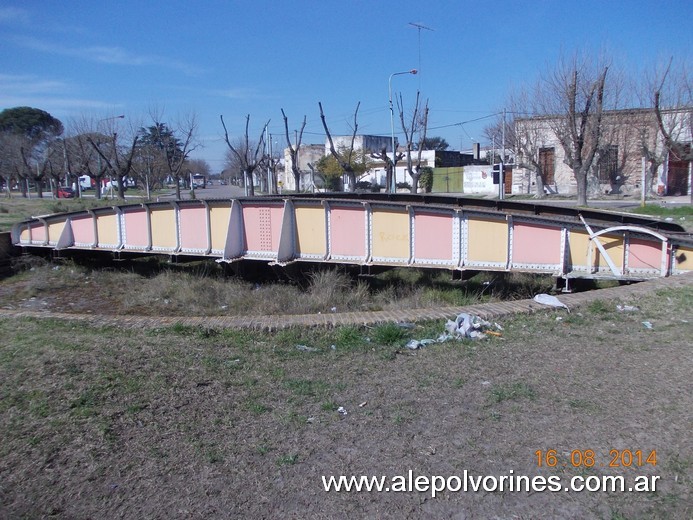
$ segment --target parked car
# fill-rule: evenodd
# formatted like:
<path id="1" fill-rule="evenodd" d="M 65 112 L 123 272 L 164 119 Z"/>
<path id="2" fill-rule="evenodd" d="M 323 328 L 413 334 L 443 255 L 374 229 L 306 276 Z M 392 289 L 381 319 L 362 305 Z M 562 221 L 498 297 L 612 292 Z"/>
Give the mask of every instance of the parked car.
<path id="1" fill-rule="evenodd" d="M 57 197 L 60 198 L 74 198 L 75 195 L 73 189 L 69 187 L 58 187 L 57 192 Z"/>

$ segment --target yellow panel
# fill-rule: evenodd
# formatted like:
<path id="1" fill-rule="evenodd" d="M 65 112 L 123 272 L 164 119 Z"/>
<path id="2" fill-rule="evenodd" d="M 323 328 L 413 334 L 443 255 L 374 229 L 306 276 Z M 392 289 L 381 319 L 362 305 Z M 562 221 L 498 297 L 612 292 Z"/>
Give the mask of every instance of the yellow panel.
<path id="1" fill-rule="evenodd" d="M 598 238 L 614 264 L 621 269 L 623 268 L 624 250 L 623 238 L 605 235 L 598 237 Z M 595 250 L 599 259 L 598 261 L 600 266 L 604 267 L 608 267 L 608 264 L 602 259 L 602 255 L 595 245 Z"/>
<path id="2" fill-rule="evenodd" d="M 494 220 L 485 220 L 477 218 L 468 218 L 468 232 L 467 261 L 477 263 L 506 263 L 508 259 L 508 225 L 506 221 Z"/>
<path id="3" fill-rule="evenodd" d="M 583 266 L 587 268 L 589 247 L 592 247 L 592 264 L 590 267 L 608 267 L 607 263 L 603 258 L 599 250 L 595 244 L 590 245 L 589 234 L 585 232 L 571 231 L 569 236 L 571 264 L 574 266 Z M 597 237 L 609 255 L 613 263 L 622 270 L 623 264 L 624 249 L 622 237 L 616 237 L 603 235 Z"/>
<path id="4" fill-rule="evenodd" d="M 118 245 L 119 241 L 118 239 L 117 216 L 113 213 L 108 215 L 97 215 L 97 223 L 98 241 L 100 247 L 105 244 L 112 245 Z"/>
<path id="5" fill-rule="evenodd" d="M 323 255 L 326 253 L 326 242 L 325 209 L 322 207 L 296 207 L 295 212 L 297 231 L 297 252 L 300 254 Z"/>
<path id="6" fill-rule="evenodd" d="M 408 260 L 410 256 L 410 243 L 409 216 L 408 212 L 385 210 L 375 210 L 373 213 L 373 234 L 372 255 L 375 257 L 398 258 Z"/>
<path id="7" fill-rule="evenodd" d="M 230 207 L 220 207 L 210 206 L 210 218 L 211 232 L 212 250 L 224 251 L 229 224 L 231 209 Z"/>
<path id="8" fill-rule="evenodd" d="M 30 234 L 29 227 L 25 227 L 22 231 L 20 235 L 20 242 L 23 243 L 29 243 L 30 241 Z"/>
<path id="9" fill-rule="evenodd" d="M 679 271 L 693 271 L 693 249 L 689 248 L 679 247 L 676 252 L 674 263 L 674 270 Z"/>
<path id="10" fill-rule="evenodd" d="M 171 209 L 155 210 L 151 211 L 152 247 L 156 248 L 171 249 L 175 249 L 177 245 L 176 229 L 175 222 L 175 213 L 172 207 Z"/>
<path id="11" fill-rule="evenodd" d="M 58 242 L 65 226 L 65 221 L 58 222 L 48 223 L 48 231 L 49 243 L 54 244 Z"/>

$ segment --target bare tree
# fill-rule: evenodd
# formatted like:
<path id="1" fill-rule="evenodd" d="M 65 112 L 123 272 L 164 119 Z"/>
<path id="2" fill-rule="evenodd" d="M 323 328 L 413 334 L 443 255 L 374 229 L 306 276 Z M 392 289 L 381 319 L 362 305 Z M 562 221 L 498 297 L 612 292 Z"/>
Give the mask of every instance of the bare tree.
<path id="1" fill-rule="evenodd" d="M 403 103 L 401 93 L 397 101 L 401 125 L 405 136 L 405 153 L 407 164 L 406 169 L 412 179 L 411 193 L 417 193 L 419 180 L 421 175 L 421 159 L 422 153 L 426 139 L 428 116 L 428 100 L 424 105 L 422 114 L 419 114 L 420 94 L 417 90 L 416 100 L 410 124 L 409 126 L 405 123 Z M 412 157 L 412 151 L 417 151 L 415 161 Z M 418 136 L 418 141 L 414 143 L 415 136 Z"/>
<path id="2" fill-rule="evenodd" d="M 332 156 L 339 165 L 347 177 L 349 186 L 349 192 L 354 192 L 356 187 L 357 177 L 353 162 L 355 158 L 354 153 L 354 146 L 356 134 L 358 129 L 357 118 L 358 111 L 360 106 L 360 101 L 357 105 L 354 115 L 353 131 L 351 136 L 350 145 L 339 153 L 335 148 L 332 137 L 327 125 L 321 102 L 319 102 L 320 114 L 321 119 L 330 147 L 330 152 Z"/>
<path id="3" fill-rule="evenodd" d="M 59 187 L 64 179 L 68 187 L 70 184 L 70 178 L 66 146 L 63 138 L 58 138 L 48 144 L 45 152 L 46 158 L 46 174 L 50 182 L 50 186 L 53 196 L 57 196 Z"/>
<path id="4" fill-rule="evenodd" d="M 546 120 L 559 141 L 564 153 L 564 162 L 571 168 L 577 184 L 577 204 L 583 206 L 587 204 L 587 182 L 593 163 L 601 144 L 602 134 L 602 120 L 605 107 L 605 96 L 606 80 L 609 67 L 605 66 L 597 68 L 591 66 L 586 59 L 581 59 L 576 56 L 569 61 L 562 60 L 553 72 L 539 84 L 534 96 L 540 111 L 537 115 L 549 116 Z"/>
<path id="5" fill-rule="evenodd" d="M 392 158 L 390 152 L 389 154 L 385 145 L 379 151 L 370 153 L 370 157 L 377 160 L 383 161 L 385 165 L 386 169 L 386 178 L 385 183 L 386 187 L 392 186 L 394 170 Z M 404 156 L 404 153 L 398 151 L 395 155 L 395 162 L 399 162 Z"/>
<path id="6" fill-rule="evenodd" d="M 64 143 L 67 155 L 68 169 L 77 177 L 87 174 L 96 186 L 96 198 L 101 198 L 101 185 L 109 170 L 106 162 L 102 158 L 97 149 L 103 154 L 110 154 L 114 150 L 108 145 L 111 137 L 97 131 L 98 123 L 87 118 L 71 121 Z"/>
<path id="7" fill-rule="evenodd" d="M 22 155 L 22 147 L 27 138 L 14 132 L 4 130 L 0 132 L 0 178 L 5 184 L 7 198 L 11 197 L 11 186 L 13 182 L 16 182 L 23 195 L 26 196 L 27 188 L 26 183 L 21 181 L 25 178 L 25 162 Z"/>
<path id="8" fill-rule="evenodd" d="M 172 125 L 162 124 L 162 113 L 153 111 L 151 115 L 155 128 L 160 130 L 159 137 L 163 144 L 165 164 L 168 174 L 175 182 L 177 199 L 181 198 L 180 191 L 181 177 L 183 172 L 183 168 L 188 158 L 193 151 L 198 148 L 197 135 L 198 126 L 196 114 L 191 114 L 178 118 L 176 122 Z"/>
<path id="9" fill-rule="evenodd" d="M 636 86 L 637 91 L 642 108 L 631 123 L 639 132 L 638 140 L 641 154 L 645 162 L 645 180 L 646 194 L 654 193 L 655 185 L 654 181 L 661 166 L 669 159 L 688 161 L 692 160 L 690 146 L 685 143 L 693 141 L 693 99 L 691 77 L 685 65 L 676 64 L 673 57 L 661 67 L 654 67 L 644 75 L 644 81 Z"/>
<path id="10" fill-rule="evenodd" d="M 130 136 L 121 141 L 117 132 L 112 133 L 114 134 L 108 136 L 105 142 L 95 141 L 91 135 L 87 135 L 87 139 L 100 158 L 108 173 L 116 180 L 118 189 L 118 197 L 125 200 L 125 190 L 124 181 L 130 175 L 139 137 L 138 133 L 132 132 Z M 105 143 L 106 150 L 102 148 Z"/>
<path id="11" fill-rule="evenodd" d="M 666 151 L 673 156 L 673 160 L 686 163 L 693 160 L 693 110 L 693 91 L 691 78 L 684 67 L 672 72 L 673 57 L 663 72 L 657 76 L 653 88 L 652 98 L 657 125 L 662 137 Z M 678 185 L 684 193 L 687 187 L 691 192 L 691 202 L 693 202 L 693 191 L 690 186 L 686 186 L 687 180 Z"/>
<path id="12" fill-rule="evenodd" d="M 546 117 L 535 117 L 530 119 L 523 116 L 537 113 L 537 108 L 533 105 L 534 95 L 525 89 L 519 91 L 510 97 L 508 104 L 513 122 L 506 127 L 506 145 L 513 151 L 516 167 L 529 171 L 528 186 L 528 191 L 533 175 L 535 187 L 535 198 L 545 198 L 545 189 L 549 165 L 548 166 L 542 158 L 541 152 L 550 130 Z M 497 132 L 502 124 L 500 117 L 498 123 L 488 132 Z"/>
<path id="13" fill-rule="evenodd" d="M 507 150 L 514 151 L 514 138 L 513 119 L 507 120 L 508 110 L 503 110 L 495 113 L 495 118 L 492 123 L 483 129 L 483 134 L 487 141 L 492 143 L 494 150 L 491 155 L 491 159 L 489 163 L 494 164 L 498 161 L 508 164 L 512 159 L 508 155 Z M 499 151 L 494 151 L 497 145 Z M 513 102 L 511 97 L 509 104 Z M 519 91 L 521 96 L 523 91 Z"/>
<path id="14" fill-rule="evenodd" d="M 33 142 L 28 138 L 23 138 L 19 147 L 19 156 L 22 162 L 22 167 L 21 171 L 24 178 L 34 182 L 38 198 L 43 198 L 43 185 L 48 167 L 48 163 L 46 149 L 37 150 Z"/>
<path id="15" fill-rule="evenodd" d="M 269 124 L 269 119 L 263 128 L 256 145 L 253 150 L 249 137 L 249 127 L 250 115 L 246 116 L 245 134 L 239 144 L 233 145 L 230 140 L 227 128 L 222 115 L 220 117 L 222 125 L 224 129 L 225 141 L 231 152 L 237 160 L 244 176 L 245 190 L 246 196 L 255 196 L 254 189 L 253 173 L 260 165 L 263 159 L 263 155 L 262 151 L 264 147 L 265 131 Z"/>
<path id="16" fill-rule="evenodd" d="M 157 185 L 163 187 L 167 176 L 168 169 L 165 152 L 160 145 L 152 139 L 153 136 L 149 133 L 147 129 L 142 128 L 140 131 L 140 138 L 137 145 L 137 152 L 133 160 L 132 167 L 132 171 L 138 182 L 143 184 L 147 194 L 147 199 L 151 198 L 151 192 Z"/>
<path id="17" fill-rule="evenodd" d="M 11 189 L 12 183 L 16 178 L 17 174 L 15 160 L 16 154 L 13 153 L 16 136 L 12 133 L 8 131 L 0 131 L 0 182 L 6 193 L 6 198 L 11 198 Z"/>
<path id="18" fill-rule="evenodd" d="M 291 161 L 292 174 L 294 178 L 296 191 L 300 191 L 300 185 L 301 173 L 299 165 L 299 153 L 304 129 L 306 125 L 306 116 L 304 116 L 300 131 L 298 133 L 295 148 L 292 143 L 290 137 L 288 125 L 288 119 L 282 107 L 281 111 L 284 121 L 285 135 Z"/>

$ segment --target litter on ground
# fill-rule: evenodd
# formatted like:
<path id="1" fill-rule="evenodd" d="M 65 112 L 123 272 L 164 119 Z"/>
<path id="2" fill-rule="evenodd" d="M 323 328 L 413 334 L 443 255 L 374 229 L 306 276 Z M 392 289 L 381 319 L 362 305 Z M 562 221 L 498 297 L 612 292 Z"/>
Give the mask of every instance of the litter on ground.
<path id="1" fill-rule="evenodd" d="M 311 347 L 304 345 L 296 345 L 296 350 L 307 352 L 317 352 L 319 349 L 312 347 Z"/>
<path id="2" fill-rule="evenodd" d="M 465 313 L 461 313 L 454 320 L 448 320 L 445 325 L 445 331 L 435 339 L 423 339 L 419 340 L 413 339 L 408 342 L 404 347 L 414 350 L 422 348 L 433 343 L 441 343 L 453 339 L 484 339 L 488 334 L 496 336 L 501 336 L 502 327 L 496 323 L 491 323 L 478 316 Z"/>
<path id="3" fill-rule="evenodd" d="M 533 299 L 534 301 L 543 305 L 564 308 L 569 311 L 569 308 L 556 297 L 551 295 L 541 293 L 543 294 L 537 294 Z"/>

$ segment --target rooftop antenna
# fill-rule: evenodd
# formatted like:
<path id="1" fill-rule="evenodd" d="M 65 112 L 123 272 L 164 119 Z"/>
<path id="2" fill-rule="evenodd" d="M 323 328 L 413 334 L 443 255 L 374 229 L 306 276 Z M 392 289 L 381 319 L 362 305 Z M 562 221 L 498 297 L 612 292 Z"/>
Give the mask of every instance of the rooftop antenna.
<path id="1" fill-rule="evenodd" d="M 421 72 L 421 30 L 424 29 L 431 31 L 435 30 L 420 23 L 409 22 L 409 26 L 410 25 L 417 28 L 418 32 L 418 71 Z M 422 80 L 419 76 L 419 82 Z"/>

